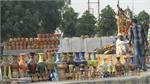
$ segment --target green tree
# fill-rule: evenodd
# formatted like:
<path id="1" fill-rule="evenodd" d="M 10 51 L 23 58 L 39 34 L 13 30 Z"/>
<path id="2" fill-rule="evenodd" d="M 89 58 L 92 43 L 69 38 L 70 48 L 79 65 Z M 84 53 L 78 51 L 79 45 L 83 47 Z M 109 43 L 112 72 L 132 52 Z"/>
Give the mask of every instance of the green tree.
<path id="1" fill-rule="evenodd" d="M 144 11 L 142 11 L 138 14 L 136 18 L 139 23 L 145 21 L 149 20 L 149 18 L 150 18 L 148 13 L 143 10 Z"/>
<path id="2" fill-rule="evenodd" d="M 66 11 L 63 15 L 62 28 L 63 33 L 64 31 L 64 36 L 70 37 L 75 36 L 76 31 L 76 27 L 77 21 L 78 13 L 75 12 L 73 8 L 69 7 L 71 8 L 67 8 Z"/>
<path id="3" fill-rule="evenodd" d="M 138 23 L 141 23 L 145 31 L 146 37 L 148 33 L 149 24 L 148 26 L 148 21 L 150 18 L 149 14 L 143 10 L 143 11 L 140 12 L 135 18 L 137 19 Z"/>
<path id="4" fill-rule="evenodd" d="M 77 36 L 85 35 L 89 35 L 90 36 L 95 34 L 94 29 L 95 31 L 96 25 L 95 27 L 96 19 L 94 16 L 95 15 L 92 15 L 89 11 L 85 11 L 81 17 L 81 18 L 78 19 L 78 21 L 76 33 Z"/>
<path id="5" fill-rule="evenodd" d="M 101 18 L 102 19 L 98 20 L 98 25 L 97 23 L 96 31 L 99 36 L 107 36 L 114 35 L 117 31 L 117 26 L 116 22 L 115 13 L 113 9 L 108 5 L 103 9 L 102 8 L 101 15 L 100 13 Z"/>
<path id="6" fill-rule="evenodd" d="M 64 0 L 54 0 L 48 1 L 50 0 L 45 0 L 43 1 L 1 1 L 1 14 L 2 18 L 1 22 L 2 30 L 2 39 L 3 41 L 8 39 L 12 37 L 20 37 L 18 36 L 25 37 L 36 36 L 37 33 L 50 33 L 54 32 L 55 29 L 60 25 L 61 19 L 61 12 L 62 8 L 64 5 Z"/>

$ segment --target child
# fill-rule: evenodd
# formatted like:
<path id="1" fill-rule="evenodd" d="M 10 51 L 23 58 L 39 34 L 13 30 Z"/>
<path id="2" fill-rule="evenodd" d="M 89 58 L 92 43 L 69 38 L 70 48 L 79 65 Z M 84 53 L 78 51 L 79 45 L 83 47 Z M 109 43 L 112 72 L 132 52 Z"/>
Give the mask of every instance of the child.
<path id="1" fill-rule="evenodd" d="M 128 52 L 128 41 L 124 39 L 124 38 L 120 33 L 117 38 L 116 45 L 116 52 L 117 56 L 124 55 Z"/>

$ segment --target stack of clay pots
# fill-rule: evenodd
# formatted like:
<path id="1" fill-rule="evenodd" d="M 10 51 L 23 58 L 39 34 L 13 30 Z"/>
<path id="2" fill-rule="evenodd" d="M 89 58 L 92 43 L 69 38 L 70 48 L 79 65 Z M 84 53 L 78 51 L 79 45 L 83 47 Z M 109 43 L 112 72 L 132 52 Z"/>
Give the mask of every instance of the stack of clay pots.
<path id="1" fill-rule="evenodd" d="M 59 44 L 59 40 L 60 34 L 39 34 L 38 33 L 37 38 L 26 38 L 22 37 L 14 38 L 10 38 L 8 42 L 5 42 L 4 46 L 4 50 L 18 50 L 33 49 L 46 49 L 53 48 L 57 48 L 58 44 Z"/>

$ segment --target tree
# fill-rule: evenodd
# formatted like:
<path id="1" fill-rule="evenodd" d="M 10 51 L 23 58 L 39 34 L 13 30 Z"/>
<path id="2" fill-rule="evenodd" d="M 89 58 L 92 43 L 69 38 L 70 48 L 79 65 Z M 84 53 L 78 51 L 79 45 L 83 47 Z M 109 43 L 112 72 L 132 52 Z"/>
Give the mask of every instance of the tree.
<path id="1" fill-rule="evenodd" d="M 89 35 L 90 36 L 95 34 L 95 32 L 94 32 L 96 25 L 95 27 L 96 19 L 94 16 L 95 15 L 92 15 L 89 11 L 85 11 L 81 17 L 82 18 L 79 18 L 77 26 L 76 35 L 78 36 L 85 35 Z"/>
<path id="2" fill-rule="evenodd" d="M 148 20 L 150 19 L 148 18 L 150 18 L 148 13 L 143 10 L 143 11 L 140 12 L 136 18 L 139 23 L 144 21 L 144 22 Z"/>
<path id="3" fill-rule="evenodd" d="M 64 31 L 64 36 L 70 37 L 75 36 L 76 31 L 76 27 L 77 21 L 78 13 L 77 13 L 72 9 L 74 8 L 69 7 L 71 8 L 67 8 L 66 11 L 63 15 L 62 27 L 62 31 Z"/>
<path id="4" fill-rule="evenodd" d="M 150 18 L 149 14 L 143 10 L 143 11 L 140 12 L 135 18 L 137 19 L 138 23 L 141 23 L 145 31 L 146 37 L 148 33 L 149 24 L 148 26 L 148 21 Z"/>
<path id="5" fill-rule="evenodd" d="M 103 9 L 102 8 L 101 15 L 100 13 L 101 18 L 102 19 L 98 20 L 98 25 L 97 23 L 96 31 L 99 36 L 107 36 L 114 35 L 117 31 L 117 26 L 116 22 L 115 13 L 113 9 L 108 5 Z"/>
<path id="6" fill-rule="evenodd" d="M 43 1 L 2 1 L 1 4 L 1 14 L 2 18 L 1 22 L 2 30 L 2 40 L 4 41 L 12 37 L 31 37 L 35 36 L 39 33 L 53 33 L 57 26 L 58 27 L 60 25 L 61 19 L 61 12 L 62 8 L 64 5 L 64 0 L 56 0 L 48 1 L 50 0 L 45 0 Z"/>

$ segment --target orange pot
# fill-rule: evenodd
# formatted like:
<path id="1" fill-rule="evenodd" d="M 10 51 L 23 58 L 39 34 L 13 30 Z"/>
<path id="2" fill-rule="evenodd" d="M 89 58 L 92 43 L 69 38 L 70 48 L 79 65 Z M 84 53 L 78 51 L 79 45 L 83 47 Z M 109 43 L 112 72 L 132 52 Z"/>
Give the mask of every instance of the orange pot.
<path id="1" fill-rule="evenodd" d="M 19 68 L 19 70 L 23 77 L 26 75 L 27 71 L 27 64 L 25 62 L 25 55 L 26 54 L 22 53 L 20 55 Z"/>

